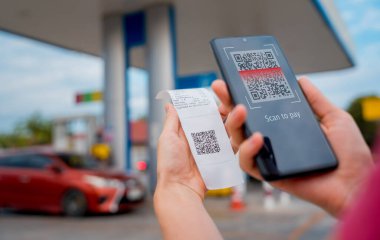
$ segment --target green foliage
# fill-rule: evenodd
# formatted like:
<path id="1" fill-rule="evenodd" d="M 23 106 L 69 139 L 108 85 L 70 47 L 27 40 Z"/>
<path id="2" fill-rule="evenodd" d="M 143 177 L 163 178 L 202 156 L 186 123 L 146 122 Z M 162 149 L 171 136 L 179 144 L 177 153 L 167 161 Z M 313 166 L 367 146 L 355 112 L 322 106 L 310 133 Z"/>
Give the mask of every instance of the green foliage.
<path id="1" fill-rule="evenodd" d="M 50 144 L 52 140 L 52 125 L 51 121 L 44 119 L 39 113 L 35 113 L 25 120 L 18 123 L 11 134 L 0 134 L 0 148 L 23 147 L 37 145 L 46 144 Z"/>
<path id="2" fill-rule="evenodd" d="M 351 114 L 359 128 L 366 142 L 371 147 L 376 137 L 376 133 L 377 123 L 373 121 L 367 121 L 363 118 L 362 111 L 362 103 L 361 105 L 362 100 L 368 98 L 373 97 L 375 96 L 363 96 L 361 97 L 355 98 L 348 108 L 347 111 Z"/>

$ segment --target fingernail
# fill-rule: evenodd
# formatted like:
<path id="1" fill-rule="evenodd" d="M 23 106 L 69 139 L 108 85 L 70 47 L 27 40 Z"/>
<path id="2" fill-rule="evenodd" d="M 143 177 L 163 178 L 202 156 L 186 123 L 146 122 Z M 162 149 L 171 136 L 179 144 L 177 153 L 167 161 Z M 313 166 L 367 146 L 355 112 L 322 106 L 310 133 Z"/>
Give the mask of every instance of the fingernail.
<path id="1" fill-rule="evenodd" d="M 236 107 L 234 108 L 233 109 L 230 114 L 230 117 L 234 117 L 234 116 L 236 113 Z"/>
<path id="2" fill-rule="evenodd" d="M 251 139 L 250 139 L 253 144 L 254 142 L 255 135 L 257 135 L 257 132 L 255 132 L 251 135 Z"/>
<path id="3" fill-rule="evenodd" d="M 251 143 L 254 144 L 254 133 L 250 138 Z"/>

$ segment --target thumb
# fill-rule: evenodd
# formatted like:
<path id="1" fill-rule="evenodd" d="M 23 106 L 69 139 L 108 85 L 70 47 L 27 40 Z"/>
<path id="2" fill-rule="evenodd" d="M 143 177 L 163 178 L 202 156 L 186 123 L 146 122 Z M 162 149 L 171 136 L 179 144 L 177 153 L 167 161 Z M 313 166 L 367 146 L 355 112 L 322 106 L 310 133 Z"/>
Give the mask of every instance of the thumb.
<path id="1" fill-rule="evenodd" d="M 179 120 L 178 115 L 175 109 L 172 104 L 167 103 L 165 106 L 166 113 L 166 117 L 163 129 L 163 133 L 166 132 L 173 132 L 177 134 L 178 134 L 179 130 Z"/>
<path id="2" fill-rule="evenodd" d="M 259 133 L 254 133 L 254 134 L 242 143 L 239 150 L 239 157 L 240 167 L 247 173 L 251 176 L 257 179 L 261 180 L 262 178 L 255 163 L 255 157 L 259 152 L 264 143 L 263 138 L 263 136 Z"/>
<path id="3" fill-rule="evenodd" d="M 298 81 L 310 105 L 314 112 L 318 117 L 322 119 L 324 117 L 329 113 L 336 111 L 338 108 L 334 105 L 324 96 L 320 90 L 316 87 L 305 77 L 301 77 Z"/>

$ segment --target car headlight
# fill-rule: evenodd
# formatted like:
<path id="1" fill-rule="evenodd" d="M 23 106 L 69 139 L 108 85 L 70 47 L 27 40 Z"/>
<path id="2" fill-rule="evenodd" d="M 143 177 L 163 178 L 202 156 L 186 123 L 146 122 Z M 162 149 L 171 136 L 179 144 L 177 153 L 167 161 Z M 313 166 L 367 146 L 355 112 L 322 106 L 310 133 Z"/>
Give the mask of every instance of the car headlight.
<path id="1" fill-rule="evenodd" d="M 116 187 L 118 187 L 119 183 L 119 181 L 114 179 L 108 179 L 101 177 L 90 175 L 85 175 L 83 179 L 84 179 L 84 181 L 93 186 L 99 188 Z"/>

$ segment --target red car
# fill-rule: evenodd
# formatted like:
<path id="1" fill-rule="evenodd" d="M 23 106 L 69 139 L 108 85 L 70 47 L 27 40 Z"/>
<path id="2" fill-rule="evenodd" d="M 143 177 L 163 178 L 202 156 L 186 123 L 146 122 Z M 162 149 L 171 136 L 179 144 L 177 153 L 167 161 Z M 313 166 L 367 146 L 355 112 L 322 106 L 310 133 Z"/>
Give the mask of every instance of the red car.
<path id="1" fill-rule="evenodd" d="M 136 177 L 122 173 L 116 173 L 99 169 L 97 162 L 90 157 L 66 153 L 44 152 L 34 152 L 10 154 L 0 156 L 0 208 L 10 208 L 22 210 L 30 210 L 47 211 L 53 213 L 61 213 L 71 216 L 81 216 L 88 212 L 97 213 L 111 213 L 131 209 L 139 206 L 144 201 L 145 195 L 145 190 L 143 186 Z"/>

